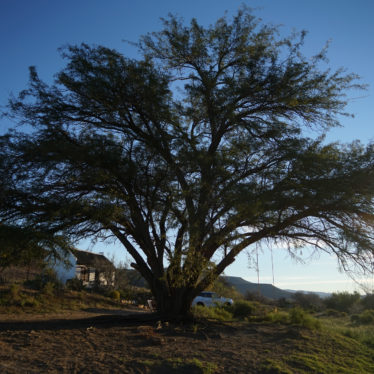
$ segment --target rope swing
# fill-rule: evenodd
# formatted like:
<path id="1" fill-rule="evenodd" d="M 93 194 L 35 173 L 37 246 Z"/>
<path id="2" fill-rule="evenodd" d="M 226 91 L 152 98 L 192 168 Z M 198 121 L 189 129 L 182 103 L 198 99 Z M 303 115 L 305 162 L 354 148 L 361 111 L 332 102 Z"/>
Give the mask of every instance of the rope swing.
<path id="1" fill-rule="evenodd" d="M 272 282 L 273 286 L 275 285 L 274 274 L 274 265 L 273 254 L 273 250 L 271 246 L 270 245 L 271 258 L 272 274 Z"/>
<path id="2" fill-rule="evenodd" d="M 257 289 L 259 297 L 261 295 L 260 286 L 260 282 L 259 265 L 259 261 L 258 250 L 258 246 L 257 243 L 255 247 L 256 257 L 256 265 L 257 281 Z"/>

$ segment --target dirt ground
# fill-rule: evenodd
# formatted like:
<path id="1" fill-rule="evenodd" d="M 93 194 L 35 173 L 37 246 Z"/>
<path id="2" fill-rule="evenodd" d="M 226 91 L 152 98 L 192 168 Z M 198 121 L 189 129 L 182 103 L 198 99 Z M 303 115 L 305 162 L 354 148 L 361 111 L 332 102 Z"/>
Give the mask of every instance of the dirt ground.
<path id="1" fill-rule="evenodd" d="M 179 373 L 191 374 L 198 373 L 206 374 L 213 373 L 259 373 L 263 374 L 286 373 L 371 373 L 374 365 L 367 369 L 362 366 L 355 368 L 350 366 L 357 352 L 351 341 L 347 342 L 343 357 L 337 355 L 338 346 L 327 334 L 286 325 L 237 322 L 225 322 L 201 321 L 188 325 L 174 325 L 156 321 L 151 313 L 135 309 L 117 310 L 96 309 L 92 308 L 85 311 L 51 315 L 0 315 L 0 374 L 21 373 L 101 373 L 154 373 L 158 374 Z M 317 345 L 318 347 L 317 363 L 321 353 L 325 363 L 320 366 L 306 366 L 292 358 L 301 355 L 309 362 Z M 346 356 L 352 356 L 346 363 L 342 362 Z M 332 365 L 329 370 L 328 363 Z"/>
<path id="2" fill-rule="evenodd" d="M 0 372 L 4 374 L 11 373 L 186 373 L 257 373 L 260 362 L 271 352 L 271 357 L 284 355 L 290 333 L 289 328 L 280 326 L 276 329 L 263 326 L 235 326 L 234 324 L 210 323 L 189 326 L 161 324 L 152 320 L 151 315 L 146 313 L 136 313 L 132 310 L 114 314 L 110 311 L 98 310 L 60 315 L 18 317 L 0 314 Z"/>

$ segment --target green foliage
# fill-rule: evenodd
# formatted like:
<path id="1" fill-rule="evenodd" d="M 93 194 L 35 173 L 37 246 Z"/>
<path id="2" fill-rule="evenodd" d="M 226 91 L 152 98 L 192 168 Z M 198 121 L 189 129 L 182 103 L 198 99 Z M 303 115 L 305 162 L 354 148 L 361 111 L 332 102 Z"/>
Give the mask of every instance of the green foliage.
<path id="1" fill-rule="evenodd" d="M 45 295 L 49 296 L 53 296 L 55 292 L 55 283 L 48 281 L 43 285 L 42 291 Z"/>
<path id="2" fill-rule="evenodd" d="M 53 313 L 77 310 L 83 310 L 89 308 L 102 308 L 111 309 L 120 307 L 117 302 L 105 296 L 92 292 L 81 291 L 79 292 L 66 289 L 58 291 L 53 283 L 47 283 L 42 289 L 38 290 L 23 287 L 17 285 L 11 289 L 11 287 L 5 288 L 0 288 L 0 313 L 10 314 L 27 313 Z"/>
<path id="3" fill-rule="evenodd" d="M 9 290 L 9 300 L 11 303 L 15 303 L 19 301 L 20 299 L 20 285 L 16 284 L 12 284 Z"/>
<path id="4" fill-rule="evenodd" d="M 220 307 L 211 307 L 209 308 L 197 305 L 192 308 L 192 311 L 194 318 L 213 319 L 221 321 L 225 321 L 232 320 L 233 316 L 226 308 Z"/>
<path id="5" fill-rule="evenodd" d="M 348 316 L 346 312 L 342 312 L 334 309 L 327 309 L 324 313 L 324 315 L 331 317 L 340 318 Z"/>
<path id="6" fill-rule="evenodd" d="M 216 371 L 218 367 L 217 368 L 217 364 L 210 362 L 204 362 L 196 358 L 192 358 L 194 359 L 188 361 L 188 363 L 195 366 L 201 370 L 201 374 L 214 374 Z"/>
<path id="7" fill-rule="evenodd" d="M 373 293 L 371 294 L 367 294 L 361 299 L 361 303 L 364 308 L 367 309 L 374 309 L 374 295 Z"/>
<path id="8" fill-rule="evenodd" d="M 109 297 L 114 300 L 119 301 L 121 297 L 121 295 L 120 291 L 116 290 L 111 290 L 110 292 L 109 290 L 108 297 Z"/>
<path id="9" fill-rule="evenodd" d="M 313 317 L 305 311 L 298 307 L 294 307 L 289 312 L 283 311 L 278 311 L 278 310 L 270 312 L 265 316 L 265 320 L 274 323 L 288 324 L 295 325 L 306 328 L 312 330 L 320 329 L 321 326 L 320 321 Z"/>
<path id="10" fill-rule="evenodd" d="M 289 313 L 285 311 L 281 311 L 275 310 L 277 311 L 272 311 L 267 313 L 264 318 L 265 320 L 270 322 L 273 323 L 288 324 L 290 320 L 289 317 Z"/>
<path id="11" fill-rule="evenodd" d="M 70 243 L 64 236 L 51 234 L 47 230 L 43 231 L 11 224 L 0 223 L 0 246 L 1 250 L 0 257 L 0 270 L 13 266 L 26 266 L 36 262 L 37 261 L 43 261 L 47 255 L 54 257 L 58 257 L 70 248 Z M 0 199 L 0 210 L 2 201 Z"/>
<path id="12" fill-rule="evenodd" d="M 300 307 L 306 310 L 314 311 L 320 311 L 325 308 L 324 307 L 323 300 L 316 294 L 308 294 L 300 292 L 297 292 L 293 294 L 293 298 L 296 304 Z"/>
<path id="13" fill-rule="evenodd" d="M 234 318 L 243 319 L 250 316 L 255 312 L 256 308 L 256 303 L 245 300 L 236 300 L 233 305 L 224 308 L 232 314 Z"/>
<path id="14" fill-rule="evenodd" d="M 82 291 L 84 288 L 83 282 L 82 280 L 77 278 L 72 278 L 74 279 L 69 279 L 66 283 L 66 288 L 70 290 L 77 291 Z"/>
<path id="15" fill-rule="evenodd" d="M 346 313 L 350 312 L 351 309 L 360 302 L 360 294 L 356 292 L 352 294 L 348 292 L 342 292 L 340 293 L 334 293 L 329 297 L 324 300 L 326 307 L 329 308 L 334 309 L 341 312 L 346 312 Z"/>
<path id="16" fill-rule="evenodd" d="M 260 369 L 260 373 L 263 374 L 293 374 L 293 372 L 289 369 L 288 369 L 284 363 L 273 359 L 267 359 L 261 364 Z"/>
<path id="17" fill-rule="evenodd" d="M 273 304 L 274 302 L 274 301 L 264 296 L 260 293 L 259 292 L 255 292 L 247 291 L 245 294 L 245 300 L 251 301 L 258 302 L 262 304 Z"/>
<path id="18" fill-rule="evenodd" d="M 355 327 L 345 328 L 342 332 L 343 335 L 356 340 L 360 342 L 373 349 L 374 349 L 374 328 L 368 329 L 369 325 L 364 325 L 365 327 L 363 328 L 358 325 L 355 324 Z"/>
<path id="19" fill-rule="evenodd" d="M 319 329 L 321 326 L 320 322 L 302 309 L 297 307 L 291 309 L 289 313 L 289 317 L 290 323 L 294 325 L 298 325 L 312 330 L 317 329 Z"/>
<path id="20" fill-rule="evenodd" d="M 45 286 L 47 286 L 45 291 L 50 291 L 52 288 L 56 290 L 62 288 L 62 284 L 61 283 L 57 277 L 56 273 L 53 269 L 49 268 L 45 268 L 41 274 L 37 275 L 34 279 L 27 282 L 26 281 L 26 285 L 33 288 L 37 290 L 44 290 Z"/>
<path id="21" fill-rule="evenodd" d="M 40 304 L 38 300 L 34 296 L 29 294 L 18 284 L 12 284 L 9 288 L 7 292 L 2 292 L 0 295 L 0 306 L 14 308 L 31 308 L 38 307 Z"/>
<path id="22" fill-rule="evenodd" d="M 340 116 L 345 115 L 346 95 L 351 88 L 361 88 L 356 75 L 322 68 L 326 51 L 319 52 L 312 58 L 303 56 L 302 49 L 305 33 L 280 38 L 276 27 L 263 25 L 244 6 L 231 21 L 224 17 L 211 26 L 202 27 L 194 18 L 188 26 L 172 15 L 164 20 L 163 30 L 142 37 L 138 46 L 143 55 L 137 60 L 129 59 L 117 51 L 101 46 L 69 46 L 61 51 L 68 64 L 55 75 L 55 83 L 49 86 L 40 80 L 35 68 L 30 68 L 30 86 L 10 101 L 7 115 L 17 120 L 19 125 L 27 124 L 27 132 L 12 132 L 0 137 L 0 227 L 17 227 L 22 222 L 21 231 L 37 227 L 45 242 L 37 240 L 36 245 L 55 253 L 66 246 L 65 237 L 75 240 L 111 235 L 119 240 L 134 260 L 134 266 L 145 279 L 166 315 L 176 312 L 176 306 L 183 305 L 178 313 L 187 315 L 195 293 L 210 286 L 244 248 L 264 240 L 281 239 L 296 248 L 305 243 L 317 243 L 316 248 L 331 248 L 342 263 L 353 258 L 362 267 L 367 267 L 366 254 L 373 252 L 373 236 L 374 146 L 326 144 L 323 137 L 311 138 L 305 136 L 304 128 L 317 130 L 318 134 L 338 125 Z M 177 295 L 168 303 L 161 303 L 170 295 Z"/>
<path id="23" fill-rule="evenodd" d="M 356 324 L 359 325 L 361 325 L 374 324 L 374 310 L 370 309 L 363 311 L 361 314 L 357 315 L 352 315 L 351 317 L 351 321 Z"/>
<path id="24" fill-rule="evenodd" d="M 213 284 L 207 289 L 209 290 L 216 293 L 221 296 L 233 299 L 234 300 L 240 299 L 243 297 L 242 296 L 233 286 L 229 285 L 227 281 L 222 277 L 218 277 Z"/>

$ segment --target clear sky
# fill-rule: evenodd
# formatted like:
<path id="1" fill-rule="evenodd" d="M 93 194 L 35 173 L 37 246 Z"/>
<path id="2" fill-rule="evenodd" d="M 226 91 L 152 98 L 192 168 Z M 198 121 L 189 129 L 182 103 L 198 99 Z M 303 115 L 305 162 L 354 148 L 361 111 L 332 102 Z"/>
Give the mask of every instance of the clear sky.
<path id="1" fill-rule="evenodd" d="M 64 64 L 57 50 L 60 46 L 79 43 L 100 44 L 116 49 L 129 57 L 136 57 L 136 50 L 122 40 L 137 41 L 140 35 L 161 29 L 160 17 L 165 17 L 169 12 L 180 15 L 187 21 L 194 17 L 201 23 L 207 25 L 213 23 L 227 11 L 229 16 L 235 12 L 242 3 L 255 9 L 254 13 L 268 23 L 282 25 L 281 32 L 287 34 L 294 30 L 308 30 L 304 51 L 306 55 L 313 55 L 321 49 L 327 40 L 331 40 L 329 52 L 329 66 L 333 69 L 344 67 L 362 77 L 362 82 L 369 85 L 367 92 L 351 92 L 348 109 L 356 118 L 342 118 L 343 127 L 332 130 L 327 137 L 329 141 L 349 142 L 358 139 L 365 143 L 373 139 L 374 97 L 374 71 L 373 67 L 374 53 L 374 0 L 315 0 L 311 1 L 289 0 L 188 0 L 107 0 L 66 0 L 62 1 L 44 0 L 0 0 L 0 106 L 5 106 L 10 93 L 15 94 L 27 86 L 29 65 L 36 66 L 41 78 L 50 83 L 54 75 Z M 305 256 L 306 264 L 296 263 L 288 257 L 286 251 L 278 248 L 273 251 L 274 273 L 272 271 L 271 256 L 268 250 L 259 253 L 260 282 L 272 283 L 274 274 L 275 286 L 283 288 L 326 291 L 359 290 L 358 286 L 345 275 L 338 272 L 336 260 L 326 255 L 309 259 Z M 257 281 L 257 273 L 248 267 L 247 255 L 243 253 L 231 267 L 227 269 L 226 274 L 240 276 L 251 281 Z M 118 261 L 126 258 L 119 246 L 104 246 L 96 245 L 93 250 L 115 254 Z M 5 132 L 12 124 L 3 118 L 0 122 L 0 134 Z M 374 280 L 370 279 L 367 284 L 374 286 Z"/>

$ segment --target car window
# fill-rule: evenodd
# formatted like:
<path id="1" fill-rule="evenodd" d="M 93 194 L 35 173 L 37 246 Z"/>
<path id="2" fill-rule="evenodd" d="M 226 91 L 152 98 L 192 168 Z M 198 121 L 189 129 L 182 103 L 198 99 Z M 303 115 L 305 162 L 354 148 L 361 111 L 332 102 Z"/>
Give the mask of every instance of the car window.
<path id="1" fill-rule="evenodd" d="M 201 292 L 199 296 L 207 298 L 211 298 L 212 297 L 212 293 L 208 292 Z"/>
<path id="2" fill-rule="evenodd" d="M 219 297 L 216 293 L 212 292 L 203 292 L 199 294 L 199 296 L 207 298 L 219 298 Z"/>

